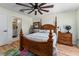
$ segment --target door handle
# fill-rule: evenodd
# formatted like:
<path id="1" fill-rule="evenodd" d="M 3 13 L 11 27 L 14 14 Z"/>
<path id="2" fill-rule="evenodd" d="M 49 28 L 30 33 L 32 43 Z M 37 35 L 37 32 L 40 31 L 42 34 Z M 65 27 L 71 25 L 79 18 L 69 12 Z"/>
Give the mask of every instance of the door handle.
<path id="1" fill-rule="evenodd" d="M 7 30 L 2 31 L 5 32 L 7 32 Z"/>

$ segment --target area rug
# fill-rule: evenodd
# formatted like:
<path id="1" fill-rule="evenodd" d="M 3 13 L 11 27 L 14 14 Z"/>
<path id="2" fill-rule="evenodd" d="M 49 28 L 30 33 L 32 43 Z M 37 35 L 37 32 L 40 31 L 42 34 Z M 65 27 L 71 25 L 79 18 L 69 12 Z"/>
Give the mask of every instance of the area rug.
<path id="1" fill-rule="evenodd" d="M 21 52 L 20 50 L 15 48 L 16 49 L 11 49 L 6 51 L 5 53 L 4 51 L 4 56 L 37 56 L 37 55 L 31 52 L 26 49 L 23 49 Z M 58 55 L 53 55 L 56 56 Z"/>
<path id="2" fill-rule="evenodd" d="M 11 49 L 9 50 L 8 50 L 2 54 L 4 54 L 4 56 L 19 56 L 20 54 L 20 53 L 19 49 Z"/>
<path id="3" fill-rule="evenodd" d="M 36 55 L 26 49 L 25 49 L 21 51 L 20 52 L 20 56 L 36 56 Z"/>
<path id="4" fill-rule="evenodd" d="M 9 50 L 8 50 L 2 54 L 4 54 L 4 56 L 36 56 L 36 55 L 29 51 L 25 49 L 21 51 L 18 49 L 11 49 Z"/>

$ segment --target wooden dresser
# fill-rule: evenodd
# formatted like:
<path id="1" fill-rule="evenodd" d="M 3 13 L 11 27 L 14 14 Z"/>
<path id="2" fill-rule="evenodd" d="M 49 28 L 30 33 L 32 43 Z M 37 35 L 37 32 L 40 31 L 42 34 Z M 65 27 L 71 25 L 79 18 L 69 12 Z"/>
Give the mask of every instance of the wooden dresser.
<path id="1" fill-rule="evenodd" d="M 69 33 L 63 33 L 59 31 L 58 34 L 58 43 L 64 44 L 67 45 L 73 46 L 72 41 L 72 35 L 69 31 Z"/>

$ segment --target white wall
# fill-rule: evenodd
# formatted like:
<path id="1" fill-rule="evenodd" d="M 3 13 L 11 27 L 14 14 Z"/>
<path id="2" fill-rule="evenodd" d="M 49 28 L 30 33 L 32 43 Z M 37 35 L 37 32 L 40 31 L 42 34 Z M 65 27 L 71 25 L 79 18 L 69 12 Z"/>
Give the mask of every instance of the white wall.
<path id="1" fill-rule="evenodd" d="M 77 11 L 77 28 L 78 38 L 79 40 L 79 8 Z"/>
<path id="2" fill-rule="evenodd" d="M 79 8 L 76 13 L 77 15 L 77 45 L 79 48 Z"/>
<path id="3" fill-rule="evenodd" d="M 35 17 L 36 19 L 32 21 L 38 21 L 42 20 L 42 24 L 44 24 L 49 23 L 47 24 L 51 23 L 49 24 L 54 24 L 54 22 L 55 16 L 53 15 L 42 15 Z"/>
<path id="4" fill-rule="evenodd" d="M 22 22 L 22 27 L 24 34 L 28 34 L 29 33 L 29 29 L 33 22 L 33 19 L 28 17 L 23 17 Z"/>
<path id="5" fill-rule="evenodd" d="M 4 8 L 0 7 L 0 15 L 4 14 L 5 15 L 7 16 L 6 20 L 8 21 L 8 38 L 11 43 L 12 39 L 12 22 L 15 17 L 21 18 L 23 23 L 22 26 L 23 24 L 23 30 L 27 32 L 28 32 L 29 27 L 32 23 L 32 18 L 28 17 L 29 16 L 19 14 L 17 13 Z"/>

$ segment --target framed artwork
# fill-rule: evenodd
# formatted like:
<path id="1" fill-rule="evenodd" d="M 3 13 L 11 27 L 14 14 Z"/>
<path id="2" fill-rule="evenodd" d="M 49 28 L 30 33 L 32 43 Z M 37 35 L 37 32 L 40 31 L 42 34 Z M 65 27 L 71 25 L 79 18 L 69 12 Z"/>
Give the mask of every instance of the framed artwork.
<path id="1" fill-rule="evenodd" d="M 39 29 L 41 25 L 40 22 L 34 22 L 33 25 L 34 29 Z"/>

